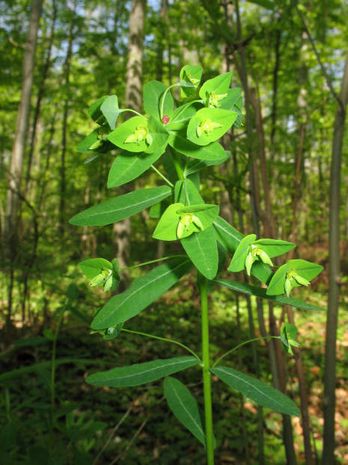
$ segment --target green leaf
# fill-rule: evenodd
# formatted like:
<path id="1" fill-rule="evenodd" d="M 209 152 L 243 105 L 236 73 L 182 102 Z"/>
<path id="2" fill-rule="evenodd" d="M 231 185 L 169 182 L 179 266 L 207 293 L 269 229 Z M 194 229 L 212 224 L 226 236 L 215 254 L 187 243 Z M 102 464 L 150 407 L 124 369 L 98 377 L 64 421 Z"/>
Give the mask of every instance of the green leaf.
<path id="1" fill-rule="evenodd" d="M 199 92 L 199 95 L 202 99 L 208 106 L 210 94 L 214 93 L 218 95 L 222 95 L 226 93 L 230 87 L 231 83 L 232 75 L 231 71 L 223 74 L 219 75 L 214 78 L 207 80 L 202 86 Z"/>
<path id="2" fill-rule="evenodd" d="M 159 81 L 153 80 L 145 84 L 143 90 L 143 96 L 144 110 L 146 114 L 150 115 L 156 119 L 160 121 L 160 99 L 166 89 L 165 85 Z M 171 93 L 168 92 L 165 99 L 164 106 L 164 115 L 171 117 L 173 113 L 174 109 L 174 101 Z"/>
<path id="3" fill-rule="evenodd" d="M 100 108 L 103 103 L 108 97 L 109 96 L 103 96 L 97 100 L 89 106 L 88 111 L 89 116 L 96 122 L 98 122 L 98 121 L 102 115 L 101 110 Z"/>
<path id="4" fill-rule="evenodd" d="M 96 315 L 93 320 L 91 326 L 92 330 L 100 330 L 108 328 L 131 319 L 154 302 L 163 294 L 178 282 L 180 278 L 190 270 L 191 266 L 190 262 L 185 258 L 175 258 L 155 268 L 148 273 L 134 280 L 127 290 L 111 298 Z"/>
<path id="5" fill-rule="evenodd" d="M 90 375 L 87 378 L 87 383 L 98 386 L 104 386 L 120 388 L 121 387 L 131 387 L 146 384 L 152 382 L 194 366 L 198 364 L 197 358 L 192 356 L 183 356 L 167 359 L 163 359 L 136 364 L 129 366 L 120 367 Z"/>
<path id="6" fill-rule="evenodd" d="M 186 205 L 197 204 L 205 203 L 204 202 L 198 190 L 195 185 L 190 179 L 187 178 L 183 181 L 178 181 L 175 185 L 174 192 L 175 190 L 175 198 L 176 202 L 182 203 Z"/>
<path id="7" fill-rule="evenodd" d="M 178 380 L 172 377 L 167 377 L 164 381 L 164 394 L 169 407 L 175 416 L 193 435 L 205 447 L 205 436 L 199 411 L 198 403 L 188 388 Z"/>
<path id="8" fill-rule="evenodd" d="M 228 288 L 236 292 L 269 300 L 279 305 L 288 305 L 302 310 L 313 311 L 322 311 L 323 309 L 317 306 L 303 301 L 299 299 L 288 297 L 282 296 L 271 296 L 266 293 L 266 289 L 260 288 L 244 283 L 232 281 L 232 280 L 219 279 L 214 281 L 218 284 Z"/>
<path id="9" fill-rule="evenodd" d="M 286 350 L 289 354 L 293 355 L 293 347 L 299 347 L 300 345 L 297 341 L 298 332 L 297 328 L 293 325 L 289 323 L 286 323 L 282 325 L 280 335 L 280 339 L 284 346 Z"/>
<path id="10" fill-rule="evenodd" d="M 240 242 L 234 254 L 230 264 L 227 271 L 236 272 L 244 271 L 246 258 L 248 254 L 250 245 L 256 240 L 256 234 L 251 234 L 244 237 Z"/>
<path id="11" fill-rule="evenodd" d="M 187 126 L 190 120 L 197 111 L 203 106 L 196 102 L 189 102 L 177 108 L 174 112 L 169 122 L 166 126 L 168 130 L 174 130 L 176 131 L 181 130 Z"/>
<path id="12" fill-rule="evenodd" d="M 269 385 L 264 383 L 253 377 L 245 374 L 239 371 L 228 367 L 220 366 L 211 370 L 214 375 L 233 389 L 239 392 L 259 405 L 272 409 L 273 411 L 292 416 L 299 416 L 300 412 L 295 403 L 287 396 L 278 390 Z"/>
<path id="13" fill-rule="evenodd" d="M 244 236 L 220 216 L 214 222 L 214 227 L 217 234 L 217 238 L 224 247 L 231 252 L 234 252 L 237 248 L 240 242 L 243 237 Z M 270 267 L 261 262 L 257 262 L 252 266 L 251 274 L 259 280 L 264 283 L 268 282 L 273 273 Z"/>
<path id="14" fill-rule="evenodd" d="M 259 239 L 254 242 L 254 244 L 260 247 L 268 254 L 270 258 L 276 257 L 286 253 L 297 246 L 293 243 L 281 240 L 270 239 L 264 238 L 266 239 Z"/>
<path id="15" fill-rule="evenodd" d="M 285 293 L 285 282 L 288 274 L 294 273 L 299 275 L 307 281 L 311 281 L 319 275 L 323 269 L 322 266 L 305 260 L 299 259 L 292 259 L 283 265 L 276 271 L 269 284 L 267 291 L 267 295 L 279 295 Z M 301 286 L 301 283 L 293 281 L 292 288 Z"/>
<path id="16" fill-rule="evenodd" d="M 119 283 L 120 279 L 118 265 L 116 259 L 111 262 L 102 258 L 94 258 L 92 259 L 87 259 L 83 261 L 79 264 L 80 268 L 83 273 L 90 281 L 90 287 L 98 286 L 103 287 L 105 292 L 116 289 Z"/>
<path id="17" fill-rule="evenodd" d="M 192 262 L 202 275 L 211 280 L 215 278 L 218 270 L 218 249 L 215 234 L 213 227 L 209 227 L 203 231 L 195 233 L 188 237 L 181 240 L 181 244 Z"/>
<path id="18" fill-rule="evenodd" d="M 243 105 L 243 98 L 242 96 L 241 89 L 237 87 L 232 89 L 228 89 L 226 97 L 221 100 L 221 103 L 220 108 L 237 112 L 237 113 L 241 113 L 241 112 Z"/>
<path id="19" fill-rule="evenodd" d="M 149 133 L 151 137 L 151 145 L 147 148 L 146 152 L 150 153 L 159 151 L 163 153 L 168 142 L 169 134 L 166 129 L 164 125 L 155 119 L 154 117 L 150 116 L 148 126 Z"/>
<path id="20" fill-rule="evenodd" d="M 84 275 L 88 278 L 86 279 L 92 279 L 101 273 L 101 271 L 106 270 L 104 269 L 110 270 L 114 269 L 112 263 L 107 260 L 103 258 L 93 258 L 91 259 L 86 259 L 79 263 L 79 266 Z"/>
<path id="21" fill-rule="evenodd" d="M 124 122 L 110 133 L 107 138 L 110 142 L 119 147 L 130 152 L 144 152 L 148 149 L 152 142 L 153 141 L 148 139 L 149 135 L 148 122 L 147 118 L 140 116 L 135 116 Z"/>
<path id="22" fill-rule="evenodd" d="M 225 154 L 224 158 L 217 158 L 213 160 L 198 160 L 200 159 L 189 160 L 186 167 L 185 168 L 184 172 L 184 176 L 187 177 L 192 175 L 207 167 L 219 165 L 224 163 L 230 159 L 230 153 L 226 151 L 225 150 Z"/>
<path id="23" fill-rule="evenodd" d="M 226 154 L 224 149 L 221 144 L 216 142 L 205 146 L 198 146 L 187 139 L 185 134 L 181 133 L 177 133 L 175 134 L 171 134 L 169 138 L 169 145 L 174 148 L 178 152 L 189 157 L 207 161 L 212 160 L 216 161 L 219 163 L 226 160 Z"/>
<path id="24" fill-rule="evenodd" d="M 102 142 L 99 137 L 98 129 L 95 129 L 82 140 L 77 146 L 77 151 L 81 153 L 87 152 L 89 150 L 99 142 L 100 142 L 100 146 Z"/>
<path id="25" fill-rule="evenodd" d="M 162 149 L 150 154 L 142 153 L 135 155 L 128 152 L 124 152 L 118 155 L 113 162 L 108 176 L 107 187 L 112 188 L 123 185 L 137 178 L 146 171 L 160 158 L 163 153 Z"/>
<path id="26" fill-rule="evenodd" d="M 69 223 L 78 226 L 103 226 L 117 222 L 136 214 L 170 196 L 172 192 L 171 188 L 168 186 L 157 187 L 137 190 L 114 198 L 108 199 L 79 213 L 70 219 Z"/>
<path id="27" fill-rule="evenodd" d="M 183 98 L 190 97 L 194 96 L 199 85 L 201 80 L 203 71 L 201 66 L 197 65 L 185 65 L 180 72 L 180 80 L 183 85 L 181 89 L 181 94 Z"/>
<path id="28" fill-rule="evenodd" d="M 116 128 L 115 127 L 118 117 L 121 112 L 119 108 L 118 101 L 118 99 L 116 95 L 111 95 L 113 96 L 109 96 L 105 99 L 100 107 L 101 112 L 112 130 Z"/>
<path id="29" fill-rule="evenodd" d="M 154 239 L 166 241 L 173 241 L 177 240 L 177 229 L 180 218 L 180 216 L 177 212 L 179 208 L 185 206 L 181 203 L 174 203 L 176 204 L 169 205 L 161 217 L 152 236 Z"/>
<path id="30" fill-rule="evenodd" d="M 192 142 L 198 145 L 205 146 L 221 138 L 231 127 L 235 121 L 238 115 L 237 113 L 228 110 L 208 108 L 203 108 L 196 113 L 190 120 L 187 130 L 187 138 Z"/>

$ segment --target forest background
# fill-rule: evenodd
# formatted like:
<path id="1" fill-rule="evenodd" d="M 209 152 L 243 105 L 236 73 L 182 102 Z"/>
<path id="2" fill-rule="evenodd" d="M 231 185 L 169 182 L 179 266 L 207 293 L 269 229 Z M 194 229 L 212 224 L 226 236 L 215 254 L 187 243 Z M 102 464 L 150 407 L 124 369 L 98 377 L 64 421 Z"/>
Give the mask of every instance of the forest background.
<path id="1" fill-rule="evenodd" d="M 77 151 L 78 143 L 92 128 L 87 112 L 88 106 L 103 95 L 117 94 L 122 105 L 141 110 L 142 83 L 156 79 L 172 85 L 184 64 L 202 64 L 205 79 L 228 70 L 233 71 L 233 85 L 242 87 L 245 105 L 245 125 L 223 141 L 231 157 L 224 165 L 209 172 L 207 198 L 222 205 L 222 215 L 240 231 L 290 240 L 299 244 L 294 255 L 323 264 L 325 270 L 311 288 L 302 292 L 302 297 L 324 308 L 318 313 L 269 308 L 258 301 L 221 291 L 213 293 L 212 337 L 217 352 L 253 335 L 276 334 L 283 320 L 295 321 L 300 333 L 301 352 L 290 358 L 279 350 L 275 370 L 269 359 L 273 343 L 252 345 L 237 352 L 235 363 L 289 393 L 301 407 L 302 417 L 296 420 L 257 410 L 253 404 L 233 393 L 217 389 L 215 409 L 221 464 L 348 464 L 347 296 L 348 196 L 347 136 L 345 132 L 345 110 L 348 98 L 348 3 L 337 0 L 255 0 L 251 1 L 205 0 L 67 0 L 0 1 L 0 33 L 1 64 L 0 75 L 0 222 L 1 234 L 0 269 L 0 464 L 174 464 L 202 463 L 202 453 L 181 428 L 165 406 L 156 386 L 129 391 L 99 390 L 83 383 L 86 373 L 98 367 L 109 367 L 117 361 L 130 362 L 162 353 L 163 347 L 132 339 L 105 342 L 88 331 L 89 322 L 105 296 L 90 289 L 77 267 L 82 258 L 100 256 L 130 265 L 152 259 L 164 252 L 162 242 L 155 251 L 151 237 L 154 224 L 147 212 L 114 227 L 77 229 L 67 223 L 72 214 L 122 190 L 107 191 L 105 182 L 114 154 L 88 154 Z M 142 327 L 150 332 L 161 329 L 169 336 L 183 335 L 194 344 L 198 341 L 193 283 L 187 278 L 184 292 L 175 289 L 140 317 Z"/>

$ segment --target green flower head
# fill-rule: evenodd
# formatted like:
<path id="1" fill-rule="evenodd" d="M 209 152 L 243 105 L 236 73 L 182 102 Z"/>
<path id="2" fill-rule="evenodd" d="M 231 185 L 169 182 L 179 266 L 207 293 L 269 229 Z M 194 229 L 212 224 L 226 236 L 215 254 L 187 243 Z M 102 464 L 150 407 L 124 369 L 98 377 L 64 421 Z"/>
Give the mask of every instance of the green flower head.
<path id="1" fill-rule="evenodd" d="M 198 216 L 191 213 L 187 213 L 183 215 L 182 215 L 178 223 L 177 230 L 177 235 L 178 239 L 180 239 L 187 236 L 193 234 L 191 233 L 202 231 L 203 229 L 203 225 L 201 221 Z"/>
<path id="2" fill-rule="evenodd" d="M 126 138 L 124 142 L 127 143 L 135 143 L 139 145 L 141 143 L 145 141 L 149 146 L 152 142 L 152 137 L 149 133 L 147 127 L 143 126 L 138 126 L 132 134 L 131 134 Z"/>
<path id="3" fill-rule="evenodd" d="M 214 120 L 208 119 L 204 119 L 197 127 L 197 136 L 199 137 L 204 134 L 208 135 L 212 133 L 215 129 L 222 127 L 223 126 L 219 123 L 212 121 Z"/>

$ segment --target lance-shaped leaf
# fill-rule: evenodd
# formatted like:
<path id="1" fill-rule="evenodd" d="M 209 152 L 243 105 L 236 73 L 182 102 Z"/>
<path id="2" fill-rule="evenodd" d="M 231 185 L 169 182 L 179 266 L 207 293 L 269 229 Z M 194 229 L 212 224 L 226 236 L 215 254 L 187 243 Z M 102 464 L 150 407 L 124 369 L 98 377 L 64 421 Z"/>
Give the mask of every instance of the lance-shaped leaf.
<path id="1" fill-rule="evenodd" d="M 323 269 L 323 266 L 301 259 L 291 259 L 277 270 L 269 284 L 267 291 L 267 295 L 278 295 L 283 294 L 287 291 L 285 285 L 288 277 L 291 279 L 291 288 L 298 287 L 311 281 L 319 275 Z M 290 277 L 294 275 L 294 279 Z M 298 278 L 296 279 L 297 274 Z"/>
<path id="2" fill-rule="evenodd" d="M 190 120 L 187 130 L 187 138 L 195 144 L 204 146 L 216 141 L 224 135 L 231 127 L 235 121 L 238 115 L 236 112 L 221 109 L 209 108 L 203 108 L 196 113 Z"/>
<path id="3" fill-rule="evenodd" d="M 220 143 L 215 142 L 205 146 L 199 146 L 187 140 L 186 135 L 182 133 L 172 134 L 169 138 L 169 145 L 175 149 L 178 152 L 186 156 L 202 160 L 214 160 L 218 163 L 226 160 L 226 154 L 224 149 Z"/>
<path id="4" fill-rule="evenodd" d="M 163 150 L 159 150 L 150 154 L 146 153 L 142 153 L 135 155 L 128 152 L 124 152 L 118 155 L 117 156 L 112 164 L 108 177 L 107 186 L 109 188 L 117 187 L 125 184 L 137 178 L 146 171 L 161 157 Z"/>
<path id="5" fill-rule="evenodd" d="M 243 237 L 243 235 L 226 221 L 223 218 L 219 217 L 214 221 L 214 227 L 217 234 L 217 238 L 221 245 L 231 252 L 235 251 Z M 261 262 L 257 262 L 252 266 L 251 274 L 263 283 L 267 283 L 273 274 L 272 269 L 267 265 Z"/>
<path id="6" fill-rule="evenodd" d="M 187 387 L 177 379 L 172 377 L 167 377 L 164 381 L 164 394 L 169 407 L 178 420 L 193 434 L 199 442 L 205 446 L 205 437 L 197 401 Z"/>
<path id="7" fill-rule="evenodd" d="M 118 103 L 118 99 L 116 95 L 111 95 L 113 96 L 108 96 L 103 102 L 100 107 L 100 110 L 112 130 L 116 128 L 115 127 L 118 117 L 122 110 L 120 110 Z"/>
<path id="8" fill-rule="evenodd" d="M 120 388 L 121 387 L 130 387 L 137 386 L 152 382 L 194 366 L 198 364 L 198 358 L 191 356 L 183 356 L 167 359 L 163 359 L 121 367 L 93 374 L 87 377 L 87 383 L 98 386 L 104 386 Z"/>
<path id="9" fill-rule="evenodd" d="M 175 258 L 155 268 L 148 273 L 134 280 L 127 290 L 111 298 L 96 315 L 91 324 L 92 330 L 100 330 L 105 329 L 126 321 L 134 317 L 151 304 L 178 282 L 180 278 L 190 270 L 191 266 L 190 262 L 185 258 Z"/>
<path id="10" fill-rule="evenodd" d="M 160 187 L 141 189 L 113 198 L 104 201 L 79 213 L 69 220 L 70 224 L 81 226 L 103 226 L 117 222 L 129 217 L 153 205 L 170 196 L 172 192 L 170 186 L 160 186 Z"/>
<path id="11" fill-rule="evenodd" d="M 232 280 L 220 279 L 213 281 L 236 292 L 243 293 L 241 294 L 251 295 L 269 300 L 279 305 L 289 305 L 296 308 L 303 310 L 322 311 L 322 308 L 312 304 L 308 303 L 296 298 L 287 297 L 282 295 L 276 296 L 271 296 L 266 293 L 266 289 L 260 288 L 244 283 L 232 281 Z"/>
<path id="12" fill-rule="evenodd" d="M 143 97 L 144 109 L 145 113 L 154 117 L 155 119 L 160 120 L 160 102 L 164 92 L 166 89 L 165 85 L 159 81 L 153 80 L 145 84 L 143 90 Z M 164 102 L 164 114 L 171 118 L 174 110 L 174 101 L 171 93 L 167 92 Z"/>
<path id="13" fill-rule="evenodd" d="M 272 409 L 273 411 L 292 416 L 299 416 L 300 412 L 295 403 L 287 396 L 280 391 L 267 384 L 266 384 L 251 376 L 231 368 L 223 366 L 219 366 L 211 370 L 213 374 L 217 376 L 222 381 L 236 391 L 241 393 L 246 397 L 250 399 L 259 405 Z"/>
<path id="14" fill-rule="evenodd" d="M 203 231 L 195 233 L 188 237 L 181 240 L 181 244 L 192 262 L 202 275 L 211 280 L 215 278 L 218 270 L 218 249 L 215 234 L 213 227 L 209 227 Z"/>

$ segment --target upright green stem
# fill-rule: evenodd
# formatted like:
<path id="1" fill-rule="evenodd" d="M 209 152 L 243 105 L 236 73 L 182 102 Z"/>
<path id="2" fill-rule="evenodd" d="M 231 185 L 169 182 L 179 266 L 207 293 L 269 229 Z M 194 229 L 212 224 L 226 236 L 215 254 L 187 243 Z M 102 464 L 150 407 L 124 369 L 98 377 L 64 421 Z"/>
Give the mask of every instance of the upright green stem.
<path id="1" fill-rule="evenodd" d="M 211 374 L 210 371 L 210 353 L 209 330 L 208 296 L 207 281 L 204 277 L 200 276 L 199 281 L 201 308 L 202 354 L 203 376 L 204 400 L 205 422 L 206 447 L 207 461 L 207 465 L 214 465 L 214 451 L 213 426 L 212 403 Z"/>

